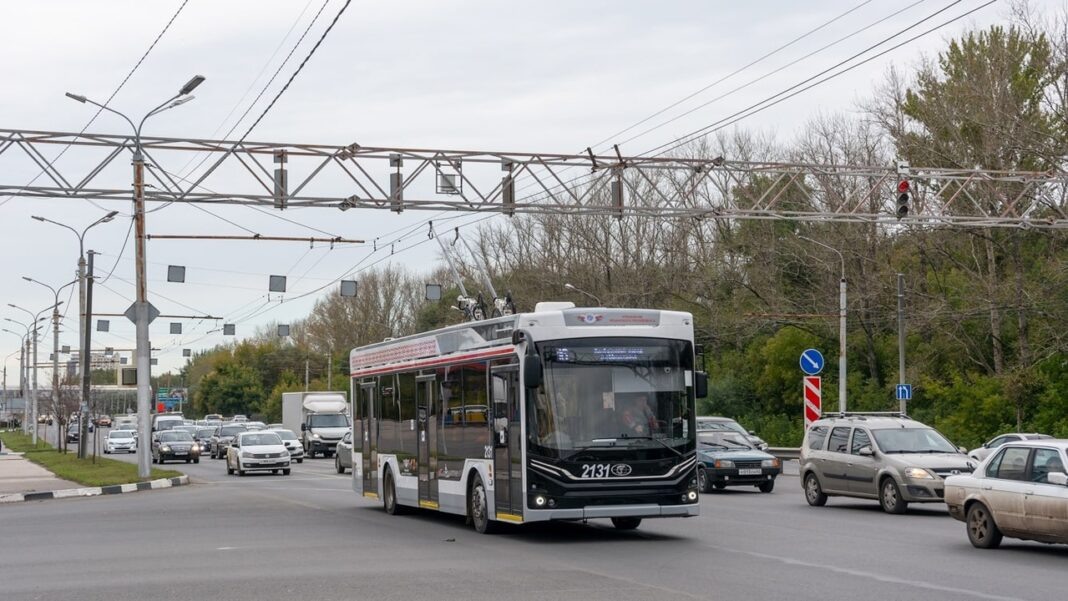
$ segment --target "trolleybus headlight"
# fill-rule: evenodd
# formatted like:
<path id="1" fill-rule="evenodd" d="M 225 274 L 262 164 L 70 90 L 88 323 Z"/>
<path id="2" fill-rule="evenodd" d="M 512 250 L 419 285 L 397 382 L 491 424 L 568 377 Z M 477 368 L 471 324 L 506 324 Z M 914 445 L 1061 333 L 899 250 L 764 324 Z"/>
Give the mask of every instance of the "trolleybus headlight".
<path id="1" fill-rule="evenodd" d="M 684 502 L 695 502 L 698 498 L 698 494 L 696 490 L 690 490 L 681 497 Z"/>
<path id="2" fill-rule="evenodd" d="M 541 495 L 537 495 L 534 500 L 536 506 L 540 508 L 545 506 L 547 502 L 547 498 Z"/>

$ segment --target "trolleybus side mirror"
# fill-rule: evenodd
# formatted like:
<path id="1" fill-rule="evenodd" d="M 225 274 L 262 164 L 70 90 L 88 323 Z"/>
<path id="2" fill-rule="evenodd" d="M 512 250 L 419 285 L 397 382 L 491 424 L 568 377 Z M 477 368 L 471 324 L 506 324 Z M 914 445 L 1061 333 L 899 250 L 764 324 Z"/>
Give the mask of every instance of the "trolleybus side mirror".
<path id="1" fill-rule="evenodd" d="M 540 358 L 536 355 L 526 355 L 523 360 L 523 377 L 526 388 L 537 388 L 541 386 L 543 382 L 543 370 Z"/>
<path id="2" fill-rule="evenodd" d="M 694 382 L 695 386 L 695 398 L 706 398 L 708 395 L 708 376 L 706 372 L 698 371 L 695 374 L 695 378 Z"/>

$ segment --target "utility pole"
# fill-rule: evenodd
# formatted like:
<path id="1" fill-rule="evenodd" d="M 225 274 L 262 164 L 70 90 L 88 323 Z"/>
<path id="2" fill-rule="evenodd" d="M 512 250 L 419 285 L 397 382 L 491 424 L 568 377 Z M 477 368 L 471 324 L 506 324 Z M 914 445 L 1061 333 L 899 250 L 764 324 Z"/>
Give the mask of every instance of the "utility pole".
<path id="1" fill-rule="evenodd" d="M 906 384 L 905 367 L 905 321 L 904 298 L 904 275 L 899 273 L 897 276 L 897 310 L 898 324 L 899 384 Z M 908 401 L 903 398 L 900 401 L 900 412 L 907 416 L 907 407 Z"/>
<path id="2" fill-rule="evenodd" d="M 29 417 L 30 406 L 29 393 L 29 374 L 30 342 L 29 336 L 25 337 L 25 347 L 23 352 L 22 371 L 24 372 L 22 376 L 22 391 L 23 405 L 23 420 L 24 424 L 23 429 L 25 434 L 29 434 L 30 430 Z"/>
<path id="3" fill-rule="evenodd" d="M 37 319 L 34 319 L 33 326 L 33 350 L 32 359 L 33 369 L 32 392 L 31 418 L 32 438 L 31 443 L 36 447 L 38 440 L 37 415 L 37 401 L 38 391 L 37 372 L 38 324 Z"/>
<path id="4" fill-rule="evenodd" d="M 91 362 L 90 358 L 91 346 L 92 294 L 93 263 L 95 252 L 90 250 L 88 254 L 88 269 L 87 276 L 82 280 L 86 282 L 82 321 L 83 329 L 83 345 L 82 362 L 83 366 L 81 383 L 82 395 L 82 405 L 78 456 L 84 459 L 88 454 L 86 450 L 88 442 L 88 425 L 92 415 L 91 406 Z M 95 442 L 92 448 L 95 462 Z"/>
<path id="5" fill-rule="evenodd" d="M 306 359 L 305 366 L 305 391 L 307 392 L 309 389 L 309 380 L 310 372 L 309 363 L 309 359 Z"/>

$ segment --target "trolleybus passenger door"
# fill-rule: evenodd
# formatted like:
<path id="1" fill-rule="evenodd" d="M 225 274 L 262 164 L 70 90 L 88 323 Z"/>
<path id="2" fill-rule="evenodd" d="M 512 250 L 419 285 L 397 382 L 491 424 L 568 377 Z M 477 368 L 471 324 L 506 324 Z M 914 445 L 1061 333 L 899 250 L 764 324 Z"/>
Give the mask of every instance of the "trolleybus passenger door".
<path id="1" fill-rule="evenodd" d="M 438 507 L 437 448 L 438 429 L 435 414 L 437 384 L 434 375 L 418 377 L 416 390 L 417 400 L 418 444 L 418 491 L 420 505 L 435 509 Z"/>
<path id="2" fill-rule="evenodd" d="M 494 483 L 495 507 L 499 518 L 503 514 L 521 519 L 523 509 L 522 478 L 520 417 L 518 387 L 518 365 L 512 364 L 493 368 L 491 372 L 492 417 L 492 429 L 494 453 Z"/>
<path id="3" fill-rule="evenodd" d="M 360 413 L 364 422 L 362 441 L 361 445 L 362 455 L 363 490 L 365 494 L 377 495 L 378 491 L 377 484 L 377 438 L 378 430 L 377 426 L 378 412 L 375 401 L 376 397 L 376 383 L 372 382 L 360 385 Z"/>

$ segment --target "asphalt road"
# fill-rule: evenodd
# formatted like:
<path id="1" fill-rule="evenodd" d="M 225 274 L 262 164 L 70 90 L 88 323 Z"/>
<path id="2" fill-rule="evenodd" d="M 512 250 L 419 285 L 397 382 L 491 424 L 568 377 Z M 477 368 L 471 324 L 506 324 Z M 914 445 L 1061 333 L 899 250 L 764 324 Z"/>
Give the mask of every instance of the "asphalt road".
<path id="1" fill-rule="evenodd" d="M 1068 548 L 1007 540 L 1001 551 L 979 551 L 968 544 L 962 524 L 952 520 L 940 506 L 918 506 L 903 517 L 883 514 L 875 503 L 833 500 L 824 509 L 806 506 L 795 477 L 783 476 L 773 494 L 737 489 L 703 496 L 700 518 L 645 521 L 637 532 L 617 532 L 607 523 L 532 525 L 489 536 L 478 535 L 459 518 L 429 513 L 388 517 L 377 504 L 354 496 L 349 476 L 333 473 L 333 460 L 305 460 L 289 477 L 266 475 L 226 476 L 223 462 L 206 458 L 199 465 L 181 466 L 196 484 L 169 490 L 104 497 L 25 503 L 0 508 L 0 599 L 113 600 L 220 598 L 230 600 L 321 599 L 552 600 L 749 599 L 1022 599 L 1049 600 L 1063 597 Z"/>

